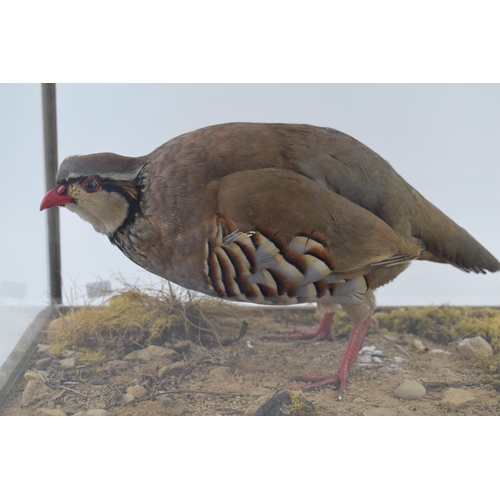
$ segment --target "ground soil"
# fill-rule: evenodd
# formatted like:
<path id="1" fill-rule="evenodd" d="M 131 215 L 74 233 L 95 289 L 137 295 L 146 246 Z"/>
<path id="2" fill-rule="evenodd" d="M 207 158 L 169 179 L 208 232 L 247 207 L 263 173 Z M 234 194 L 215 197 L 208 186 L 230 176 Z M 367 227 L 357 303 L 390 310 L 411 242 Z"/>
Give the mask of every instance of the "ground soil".
<path id="1" fill-rule="evenodd" d="M 49 355 L 49 366 L 41 367 L 35 363 L 48 356 L 47 340 L 42 340 L 41 347 L 34 355 L 0 408 L 0 415 L 78 415 L 93 409 L 102 409 L 114 415 L 252 415 L 280 389 L 289 389 L 299 384 L 292 381 L 294 375 L 324 375 L 333 373 L 337 367 L 347 344 L 347 337 L 305 345 L 297 345 L 296 341 L 266 340 L 265 335 L 290 334 L 296 326 L 311 328 L 319 318 L 313 309 L 275 309 L 241 308 L 236 316 L 226 321 L 218 342 L 205 343 L 177 336 L 162 344 L 173 351 L 168 357 L 156 358 L 146 362 L 123 360 L 123 352 L 111 353 L 107 360 L 65 368 L 61 362 L 72 353 L 57 357 Z M 497 415 L 500 411 L 500 396 L 494 385 L 479 382 L 484 369 L 460 356 L 454 344 L 437 344 L 402 331 L 394 332 L 378 329 L 375 322 L 365 340 L 365 346 L 373 346 L 382 352 L 374 362 L 355 364 L 342 400 L 338 400 L 336 388 L 326 387 L 305 393 L 306 400 L 312 402 L 320 415 L 360 415 L 374 413 L 390 415 Z M 23 407 L 22 399 L 27 383 L 24 373 L 43 370 L 43 383 L 52 389 L 52 394 Z M 413 400 L 401 400 L 393 392 L 406 378 L 422 383 L 428 389 L 425 397 Z M 146 390 L 129 403 L 123 400 L 128 388 L 137 384 Z M 449 390 L 458 388 L 462 392 L 457 401 L 449 397 Z M 416 339 L 422 341 L 424 349 L 414 344 Z"/>

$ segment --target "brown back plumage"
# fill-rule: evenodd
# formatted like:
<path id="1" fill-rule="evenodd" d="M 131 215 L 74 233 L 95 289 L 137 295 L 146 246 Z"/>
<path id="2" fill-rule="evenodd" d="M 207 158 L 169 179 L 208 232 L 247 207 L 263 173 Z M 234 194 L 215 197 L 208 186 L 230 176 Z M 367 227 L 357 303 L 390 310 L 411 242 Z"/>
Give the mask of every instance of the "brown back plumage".
<path id="1" fill-rule="evenodd" d="M 177 137 L 159 148 L 150 155 L 150 160 L 162 170 L 166 167 L 174 178 L 181 176 L 187 189 L 195 193 L 214 180 L 219 180 L 235 172 L 274 168 L 294 171 L 370 212 L 389 225 L 396 234 L 406 239 L 417 238 L 423 241 L 427 249 L 420 259 L 449 263 L 465 271 L 482 272 L 500 270 L 500 263 L 476 240 L 417 192 L 382 158 L 369 148 L 353 138 L 336 130 L 304 125 L 232 123 L 208 127 Z M 388 277 L 398 273 L 392 270 Z M 176 169 L 177 165 L 185 168 Z M 188 198 L 190 193 L 183 193 Z"/>

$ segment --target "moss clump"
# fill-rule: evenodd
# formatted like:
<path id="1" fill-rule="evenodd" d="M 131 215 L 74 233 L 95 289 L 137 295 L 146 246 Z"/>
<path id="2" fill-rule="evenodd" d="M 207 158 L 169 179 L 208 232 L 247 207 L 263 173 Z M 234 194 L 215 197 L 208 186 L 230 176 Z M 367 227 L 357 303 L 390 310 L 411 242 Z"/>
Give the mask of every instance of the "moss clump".
<path id="1" fill-rule="evenodd" d="M 495 352 L 500 352 L 500 310 L 489 308 L 480 308 L 437 306 L 398 308 L 388 312 L 383 311 L 376 314 L 379 326 L 395 333 L 409 333 L 427 338 L 438 343 L 447 343 L 468 337 L 480 336 L 489 342 Z"/>
<path id="2" fill-rule="evenodd" d="M 97 349 L 95 350 L 83 348 L 78 352 L 80 352 L 79 363 L 82 364 L 97 363 L 103 361 L 107 359 L 107 355 L 105 349 Z"/>
<path id="3" fill-rule="evenodd" d="M 292 403 L 283 410 L 290 415 L 297 416 L 315 416 L 319 415 L 317 410 L 312 403 L 306 400 L 304 393 L 301 391 L 286 391 Z"/>

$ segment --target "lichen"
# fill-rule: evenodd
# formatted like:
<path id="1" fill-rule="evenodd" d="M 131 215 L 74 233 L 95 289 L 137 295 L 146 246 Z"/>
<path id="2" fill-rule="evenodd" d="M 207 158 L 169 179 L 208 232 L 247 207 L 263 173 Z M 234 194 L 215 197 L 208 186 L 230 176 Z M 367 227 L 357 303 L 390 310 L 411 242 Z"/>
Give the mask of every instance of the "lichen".
<path id="1" fill-rule="evenodd" d="M 305 397 L 304 393 L 301 391 L 286 391 L 291 400 L 291 404 L 285 408 L 284 407 L 284 412 L 294 416 L 315 416 L 319 415 L 317 410 L 312 403 L 308 402 Z"/>

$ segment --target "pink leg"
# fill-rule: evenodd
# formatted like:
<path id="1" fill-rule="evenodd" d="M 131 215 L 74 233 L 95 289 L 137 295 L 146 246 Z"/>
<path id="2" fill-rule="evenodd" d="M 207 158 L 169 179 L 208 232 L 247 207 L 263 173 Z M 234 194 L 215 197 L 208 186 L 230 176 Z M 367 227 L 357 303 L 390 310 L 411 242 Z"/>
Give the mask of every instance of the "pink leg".
<path id="1" fill-rule="evenodd" d="M 338 370 L 332 376 L 316 377 L 309 377 L 305 376 L 297 377 L 294 379 L 312 383 L 290 389 L 292 390 L 301 390 L 306 391 L 318 387 L 326 385 L 338 385 L 339 399 L 346 386 L 350 371 L 356 359 L 358 353 L 363 346 L 364 338 L 370 323 L 372 317 L 371 315 L 353 328 L 347 347 Z"/>
<path id="2" fill-rule="evenodd" d="M 334 337 L 332 331 L 332 322 L 334 313 L 324 313 L 317 327 L 309 331 L 301 331 L 296 328 L 296 334 L 267 336 L 263 338 L 274 340 L 301 340 L 300 344 L 308 344 L 325 339 L 334 340 Z"/>

